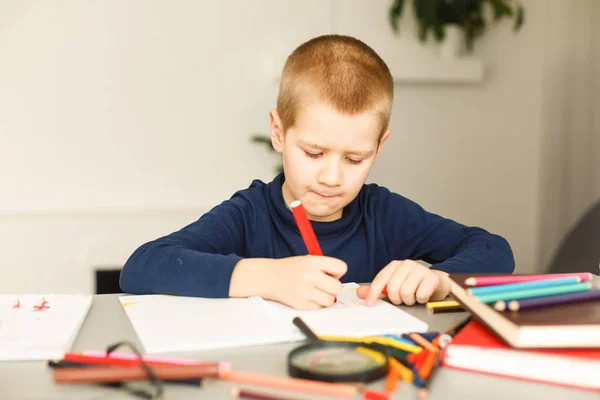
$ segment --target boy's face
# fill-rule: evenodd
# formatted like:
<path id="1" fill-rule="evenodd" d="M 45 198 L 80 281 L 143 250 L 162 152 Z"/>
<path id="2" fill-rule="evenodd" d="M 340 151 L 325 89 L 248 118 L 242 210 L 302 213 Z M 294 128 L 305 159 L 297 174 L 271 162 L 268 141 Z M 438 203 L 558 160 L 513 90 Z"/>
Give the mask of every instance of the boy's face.
<path id="1" fill-rule="evenodd" d="M 288 205 L 295 200 L 301 200 L 309 218 L 314 221 L 330 222 L 341 218 L 343 209 L 348 204 L 358 195 L 376 158 L 381 150 L 389 134 L 389 129 L 380 140 L 381 120 L 375 112 L 369 112 L 353 115 L 344 115 L 322 102 L 314 102 L 302 106 L 296 119 L 296 124 L 284 133 L 276 110 L 271 110 L 271 139 L 275 150 L 283 155 L 285 179 L 282 191 L 284 199 Z"/>

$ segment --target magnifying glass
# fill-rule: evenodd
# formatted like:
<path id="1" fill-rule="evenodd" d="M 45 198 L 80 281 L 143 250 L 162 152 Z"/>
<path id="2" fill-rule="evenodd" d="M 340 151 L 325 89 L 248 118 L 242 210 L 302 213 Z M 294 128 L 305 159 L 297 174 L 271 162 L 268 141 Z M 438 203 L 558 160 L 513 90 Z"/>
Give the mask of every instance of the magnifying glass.
<path id="1" fill-rule="evenodd" d="M 368 344 L 356 342 L 334 341 L 328 341 L 320 340 L 304 323 L 300 318 L 295 318 L 294 323 L 311 341 L 307 344 L 298 347 L 288 354 L 288 374 L 293 377 L 307 379 L 330 382 L 370 382 L 385 376 L 389 370 L 388 355 L 384 347 L 376 344 Z"/>

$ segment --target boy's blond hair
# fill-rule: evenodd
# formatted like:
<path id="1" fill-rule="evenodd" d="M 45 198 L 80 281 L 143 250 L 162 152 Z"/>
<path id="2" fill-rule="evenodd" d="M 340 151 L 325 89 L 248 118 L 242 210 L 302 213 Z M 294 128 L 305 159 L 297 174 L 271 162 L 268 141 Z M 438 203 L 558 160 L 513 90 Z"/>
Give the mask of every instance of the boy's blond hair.
<path id="1" fill-rule="evenodd" d="M 294 126 L 301 102 L 309 99 L 311 95 L 327 103 L 339 112 L 350 115 L 373 110 L 380 114 L 382 125 L 380 138 L 388 127 L 393 99 L 393 79 L 387 66 L 374 50 L 360 40 L 348 36 L 336 35 L 324 35 L 312 39 L 302 44 L 291 53 L 284 66 L 282 74 L 277 102 L 278 113 L 285 131 Z"/>

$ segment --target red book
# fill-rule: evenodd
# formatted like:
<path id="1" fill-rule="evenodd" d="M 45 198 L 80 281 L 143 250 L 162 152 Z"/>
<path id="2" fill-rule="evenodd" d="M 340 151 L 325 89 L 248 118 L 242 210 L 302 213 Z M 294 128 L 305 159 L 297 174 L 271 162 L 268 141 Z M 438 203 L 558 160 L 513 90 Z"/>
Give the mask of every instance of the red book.
<path id="1" fill-rule="evenodd" d="M 471 321 L 455 336 L 450 344 L 444 349 L 440 363 L 445 367 L 472 372 L 578 388 L 600 392 L 600 348 L 592 349 L 516 349 L 505 344 L 476 321 Z"/>

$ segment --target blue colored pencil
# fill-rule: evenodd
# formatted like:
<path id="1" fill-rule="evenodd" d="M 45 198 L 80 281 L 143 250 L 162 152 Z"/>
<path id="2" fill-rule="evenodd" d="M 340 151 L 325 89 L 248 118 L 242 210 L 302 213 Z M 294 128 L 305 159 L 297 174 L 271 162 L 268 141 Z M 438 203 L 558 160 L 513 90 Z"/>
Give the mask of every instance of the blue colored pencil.
<path id="1" fill-rule="evenodd" d="M 570 293 L 587 291 L 591 289 L 591 282 L 584 282 L 568 285 L 563 285 L 551 287 L 546 287 L 531 289 L 519 290 L 474 296 L 483 303 L 494 303 L 500 300 L 517 300 L 531 298 L 535 298 Z"/>
<path id="2" fill-rule="evenodd" d="M 581 282 L 580 277 L 566 277 L 562 278 L 550 279 L 526 282 L 509 284 L 504 284 L 471 288 L 466 291 L 469 293 L 477 296 L 512 291 L 550 287 L 563 285 L 574 284 Z"/>
<path id="3" fill-rule="evenodd" d="M 418 344 L 411 340 L 403 337 L 399 335 L 387 334 L 383 336 L 397 341 L 403 343 L 414 346 L 418 346 Z"/>

